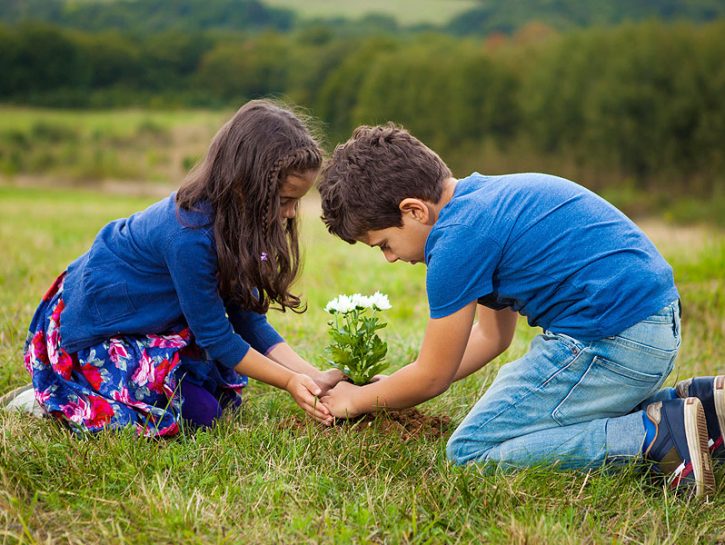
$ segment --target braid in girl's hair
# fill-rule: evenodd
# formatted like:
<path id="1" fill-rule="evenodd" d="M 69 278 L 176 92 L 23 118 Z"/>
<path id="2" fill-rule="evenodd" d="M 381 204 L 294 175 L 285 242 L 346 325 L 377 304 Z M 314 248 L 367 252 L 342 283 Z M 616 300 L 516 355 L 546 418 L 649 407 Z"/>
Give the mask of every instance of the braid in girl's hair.
<path id="1" fill-rule="evenodd" d="M 270 222 L 275 220 L 269 216 L 272 203 L 279 191 L 279 188 L 282 182 L 280 179 L 280 174 L 285 166 L 289 161 L 287 156 L 276 160 L 270 171 L 268 177 L 266 191 L 266 197 L 264 203 L 263 213 L 264 223 L 264 232 L 265 236 L 269 236 Z"/>
<path id="2" fill-rule="evenodd" d="M 269 174 L 266 199 L 264 206 L 264 222 L 265 234 L 269 233 L 269 223 L 275 221 L 275 214 L 270 215 L 270 209 L 275 198 L 284 182 L 284 178 L 291 173 L 309 170 L 305 165 L 316 164 L 321 164 L 322 160 L 322 154 L 320 149 L 316 148 L 304 148 L 298 149 L 275 162 Z"/>

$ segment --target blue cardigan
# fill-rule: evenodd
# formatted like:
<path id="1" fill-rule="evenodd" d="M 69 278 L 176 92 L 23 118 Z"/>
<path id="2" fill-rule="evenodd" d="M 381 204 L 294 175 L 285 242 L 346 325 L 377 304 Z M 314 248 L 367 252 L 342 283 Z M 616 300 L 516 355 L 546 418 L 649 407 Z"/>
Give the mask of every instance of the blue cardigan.
<path id="1" fill-rule="evenodd" d="M 162 333 L 181 323 L 188 324 L 198 345 L 207 351 L 210 357 L 231 368 L 241 361 L 251 346 L 263 353 L 284 339 L 269 325 L 264 315 L 226 304 L 218 292 L 217 275 L 217 260 L 213 232 L 213 211 L 208 204 L 199 211 L 177 211 L 174 194 L 131 216 L 113 221 L 101 229 L 89 251 L 69 265 L 63 288 L 64 309 L 61 316 L 62 348 L 72 353 L 116 335 Z"/>

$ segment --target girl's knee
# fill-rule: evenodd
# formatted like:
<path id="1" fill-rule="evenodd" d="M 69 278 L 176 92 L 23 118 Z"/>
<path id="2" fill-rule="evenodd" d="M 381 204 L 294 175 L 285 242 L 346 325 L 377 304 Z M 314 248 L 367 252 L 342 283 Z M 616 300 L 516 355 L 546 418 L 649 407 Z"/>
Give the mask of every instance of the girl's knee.
<path id="1" fill-rule="evenodd" d="M 222 414 L 222 408 L 217 400 L 212 394 L 202 387 L 187 381 L 182 381 L 181 386 L 181 394 L 182 398 L 181 415 L 183 419 L 189 421 L 193 424 L 200 427 L 211 427 Z"/>

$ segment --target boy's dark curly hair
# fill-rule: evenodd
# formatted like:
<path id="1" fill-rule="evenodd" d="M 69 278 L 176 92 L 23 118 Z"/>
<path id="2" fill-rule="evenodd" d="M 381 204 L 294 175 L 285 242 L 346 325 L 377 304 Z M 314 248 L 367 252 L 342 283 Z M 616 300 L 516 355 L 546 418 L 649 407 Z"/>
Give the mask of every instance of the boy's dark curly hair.
<path id="1" fill-rule="evenodd" d="M 406 198 L 416 198 L 436 203 L 440 199 L 444 180 L 451 177 L 451 172 L 438 155 L 404 129 L 392 123 L 379 126 L 359 126 L 348 141 L 336 147 L 331 158 L 323 168 L 318 186 L 322 200 L 323 220 L 329 231 L 352 245 L 369 231 L 402 226 L 402 219 L 399 203 Z"/>

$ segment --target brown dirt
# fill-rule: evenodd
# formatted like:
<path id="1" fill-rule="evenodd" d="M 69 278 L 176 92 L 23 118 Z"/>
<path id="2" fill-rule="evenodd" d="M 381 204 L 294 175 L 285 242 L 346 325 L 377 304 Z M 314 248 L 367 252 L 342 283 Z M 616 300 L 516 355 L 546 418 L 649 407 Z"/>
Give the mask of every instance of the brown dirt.
<path id="1" fill-rule="evenodd" d="M 429 439 L 437 439 L 447 436 L 451 430 L 451 424 L 449 416 L 435 416 L 427 415 L 414 408 L 381 411 L 373 414 L 367 414 L 348 420 L 339 420 L 332 428 L 357 430 L 361 432 L 372 429 L 385 434 L 395 433 L 404 441 L 421 437 Z M 311 420 L 295 415 L 283 419 L 279 425 L 279 429 L 306 429 L 310 424 Z"/>

